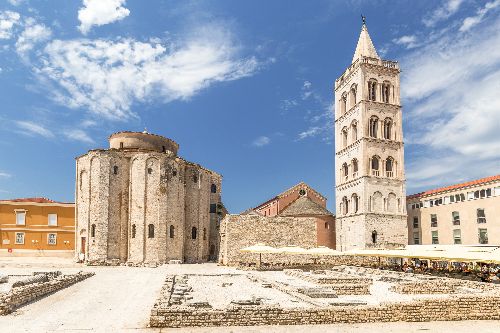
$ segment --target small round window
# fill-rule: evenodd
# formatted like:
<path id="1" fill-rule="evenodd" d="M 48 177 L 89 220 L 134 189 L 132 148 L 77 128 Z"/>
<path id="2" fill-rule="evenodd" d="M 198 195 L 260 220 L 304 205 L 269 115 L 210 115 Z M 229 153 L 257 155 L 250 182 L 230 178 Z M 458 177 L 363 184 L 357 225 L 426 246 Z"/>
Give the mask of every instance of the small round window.
<path id="1" fill-rule="evenodd" d="M 300 189 L 302 190 L 299 190 L 299 195 L 302 196 L 306 195 L 306 191 L 304 189 Z"/>

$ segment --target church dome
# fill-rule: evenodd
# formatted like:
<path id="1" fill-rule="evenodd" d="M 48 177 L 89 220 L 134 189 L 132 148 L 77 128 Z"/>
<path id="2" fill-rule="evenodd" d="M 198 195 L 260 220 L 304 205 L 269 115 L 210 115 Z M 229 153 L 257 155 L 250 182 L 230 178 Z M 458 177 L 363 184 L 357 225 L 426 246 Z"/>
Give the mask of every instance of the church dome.
<path id="1" fill-rule="evenodd" d="M 109 138 L 110 149 L 142 149 L 163 152 L 169 151 L 176 155 L 179 147 L 175 141 L 159 135 L 148 133 L 146 130 L 142 132 L 135 132 L 125 131 L 112 134 Z"/>

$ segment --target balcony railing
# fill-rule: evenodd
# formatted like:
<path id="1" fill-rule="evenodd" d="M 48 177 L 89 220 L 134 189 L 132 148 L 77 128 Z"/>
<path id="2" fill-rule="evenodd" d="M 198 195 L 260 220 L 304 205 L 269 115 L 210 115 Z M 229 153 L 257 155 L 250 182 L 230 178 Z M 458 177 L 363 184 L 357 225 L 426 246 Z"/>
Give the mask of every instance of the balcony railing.
<path id="1" fill-rule="evenodd" d="M 373 176 L 377 176 L 377 178 L 380 174 L 380 171 L 378 170 L 372 170 L 372 174 Z"/>
<path id="2" fill-rule="evenodd" d="M 460 225 L 460 220 L 453 220 L 453 225 Z"/>
<path id="3" fill-rule="evenodd" d="M 478 217 L 477 219 L 477 223 L 486 223 L 486 218 L 484 217 Z"/>
<path id="4" fill-rule="evenodd" d="M 394 174 L 394 172 L 392 171 L 386 171 L 386 177 L 391 177 L 392 178 Z"/>

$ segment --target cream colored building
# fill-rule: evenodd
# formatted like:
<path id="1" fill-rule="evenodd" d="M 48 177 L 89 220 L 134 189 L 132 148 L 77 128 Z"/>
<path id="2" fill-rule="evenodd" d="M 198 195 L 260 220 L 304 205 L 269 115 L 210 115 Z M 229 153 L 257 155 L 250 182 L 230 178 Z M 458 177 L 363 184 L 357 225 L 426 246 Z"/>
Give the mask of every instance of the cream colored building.
<path id="1" fill-rule="evenodd" d="M 393 247 L 407 244 L 405 177 L 404 172 L 404 153 L 400 96 L 399 63 L 381 59 L 378 55 L 369 35 L 364 22 L 351 64 L 335 83 L 335 134 L 336 208 L 337 250 L 362 249 L 368 247 Z"/>
<path id="2" fill-rule="evenodd" d="M 500 175 L 498 175 L 415 194 L 407 197 L 409 244 L 463 244 L 467 245 L 478 244 L 489 244 L 500 245 Z"/>

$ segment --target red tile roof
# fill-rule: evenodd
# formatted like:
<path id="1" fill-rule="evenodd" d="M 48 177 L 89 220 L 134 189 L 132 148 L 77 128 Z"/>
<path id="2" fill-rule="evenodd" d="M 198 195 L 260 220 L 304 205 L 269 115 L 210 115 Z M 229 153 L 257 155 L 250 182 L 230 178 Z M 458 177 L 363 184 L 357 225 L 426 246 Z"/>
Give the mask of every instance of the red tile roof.
<path id="1" fill-rule="evenodd" d="M 24 198 L 8 199 L 0 200 L 0 202 L 18 202 L 37 203 L 58 203 L 65 204 L 67 203 L 54 201 L 50 199 L 41 197 L 34 197 L 32 198 Z"/>
<path id="2" fill-rule="evenodd" d="M 457 184 L 445 187 L 443 187 L 422 192 L 414 194 L 407 196 L 407 199 L 411 199 L 430 195 L 448 191 L 463 188 L 480 185 L 486 183 L 488 183 L 494 181 L 500 180 L 500 175 L 495 175 L 497 176 L 492 176 L 471 181 Z"/>

